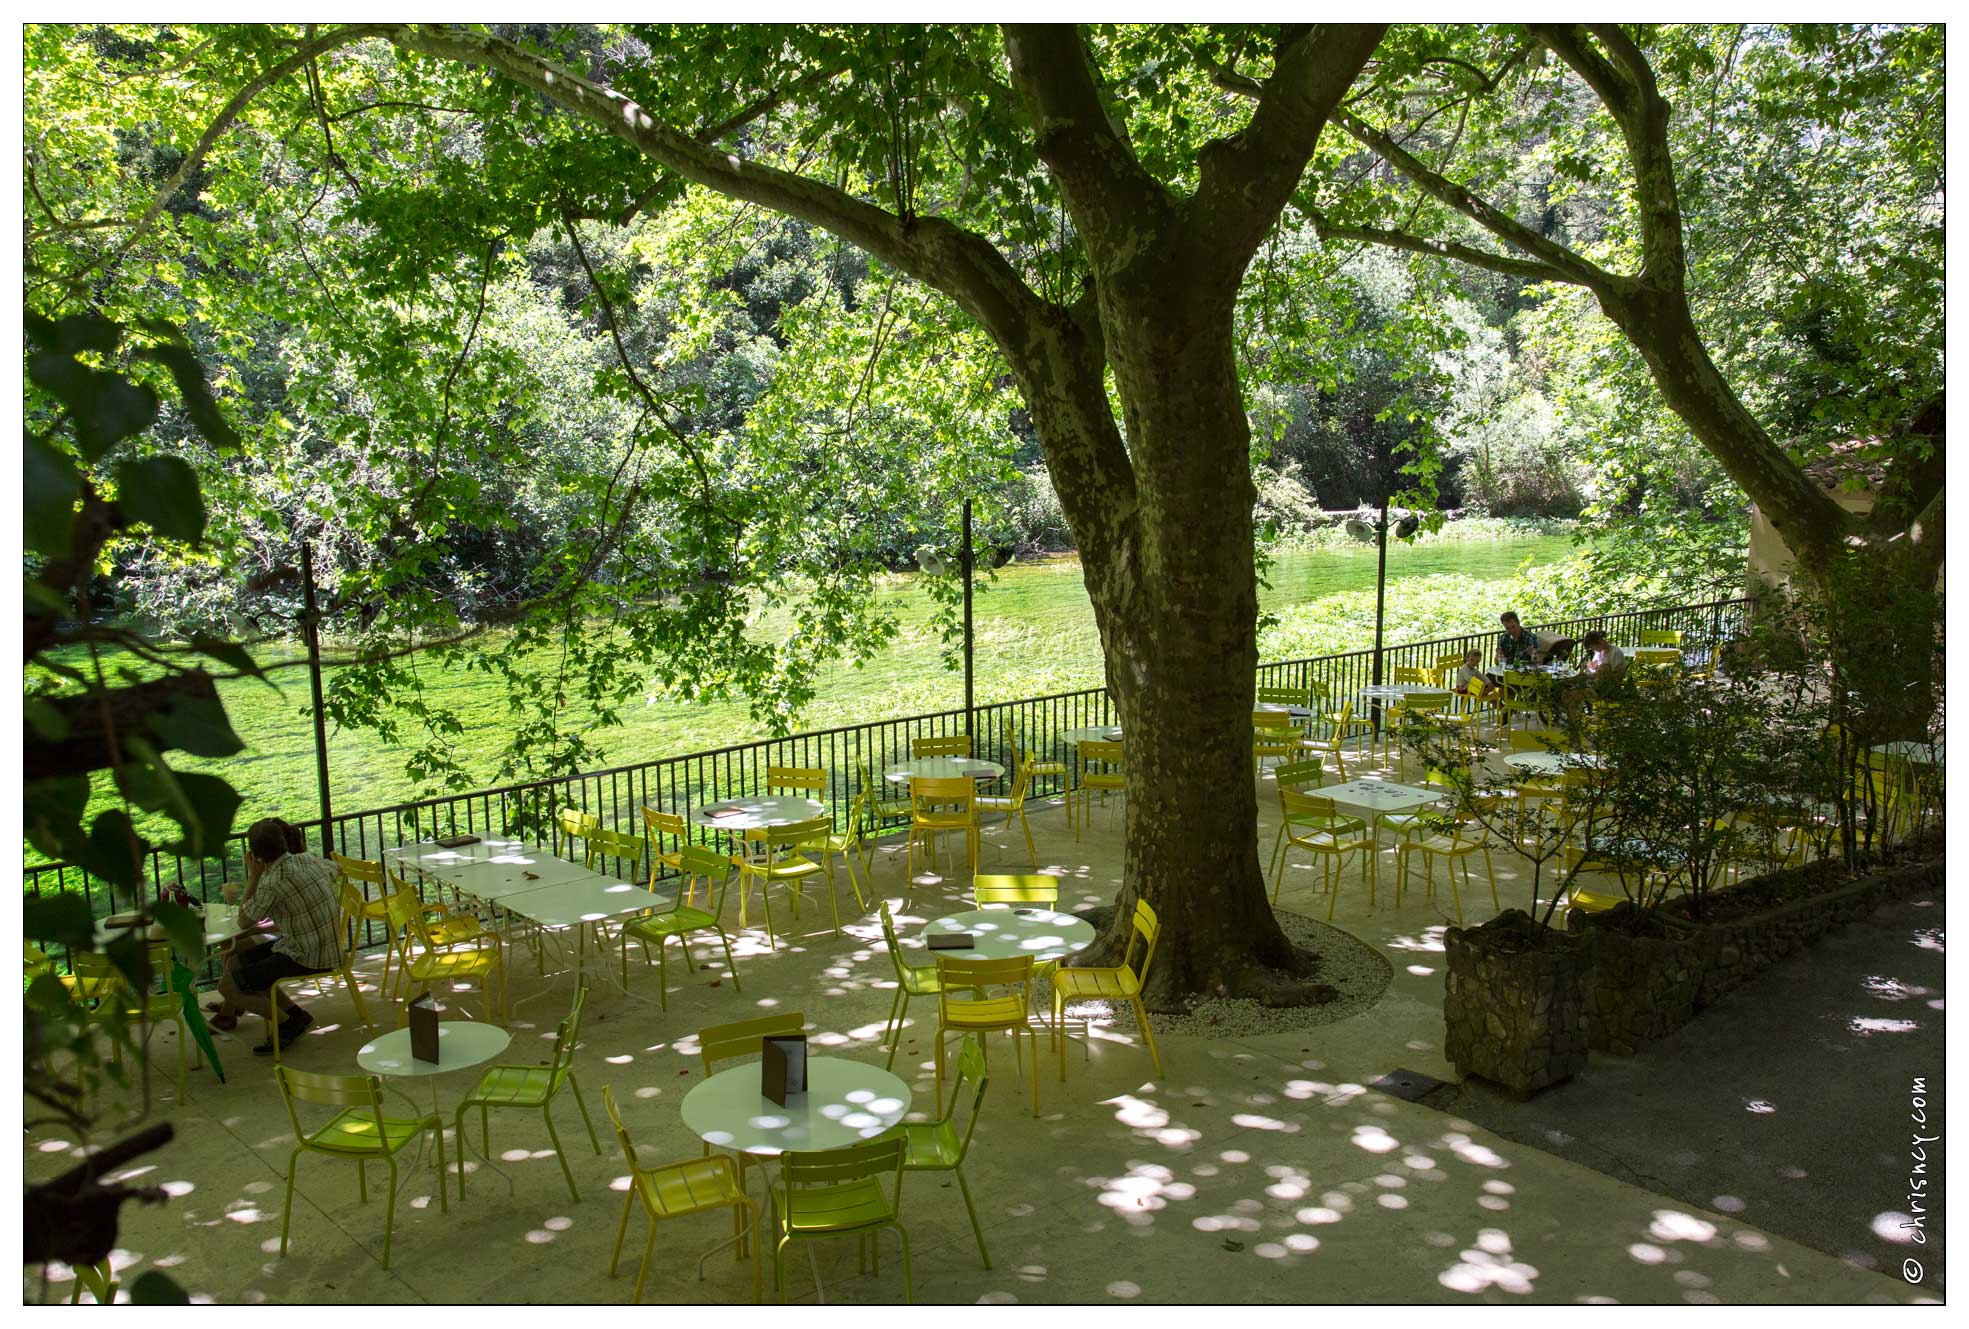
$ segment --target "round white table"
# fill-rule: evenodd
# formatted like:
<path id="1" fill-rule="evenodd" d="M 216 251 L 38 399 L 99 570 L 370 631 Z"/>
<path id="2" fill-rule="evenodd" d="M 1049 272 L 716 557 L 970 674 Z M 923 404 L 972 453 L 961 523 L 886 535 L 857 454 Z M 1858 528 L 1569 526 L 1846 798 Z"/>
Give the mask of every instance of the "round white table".
<path id="1" fill-rule="evenodd" d="M 1030 955 L 1036 965 L 1075 954 L 1097 939 L 1093 925 L 1075 915 L 1032 906 L 977 909 L 942 917 L 924 925 L 924 937 L 937 933 L 970 933 L 974 939 L 972 947 L 928 952 L 958 959 L 1002 959 Z"/>
<path id="2" fill-rule="evenodd" d="M 680 1105 L 685 1125 L 711 1145 L 753 1155 L 776 1156 L 783 1153 L 826 1150 L 851 1145 L 880 1136 L 901 1121 L 909 1109 L 913 1093 L 904 1081 L 879 1066 L 843 1058 L 811 1055 L 808 1060 L 808 1092 L 790 1096 L 783 1106 L 761 1093 L 761 1064 L 751 1061 L 722 1070 L 693 1087 Z"/>
<path id="3" fill-rule="evenodd" d="M 1307 706 L 1272 702 L 1256 702 L 1253 707 L 1254 713 L 1285 713 L 1297 718 L 1308 718 L 1314 714 L 1313 710 Z"/>
<path id="4" fill-rule="evenodd" d="M 734 832 L 782 826 L 825 816 L 828 808 L 820 800 L 792 795 L 762 795 L 727 800 L 691 809 L 689 819 L 696 824 Z"/>
<path id="5" fill-rule="evenodd" d="M 1071 748 L 1077 748 L 1080 743 L 1091 741 L 1100 742 L 1123 741 L 1123 729 L 1118 723 L 1113 725 L 1071 728 L 1061 731 L 1060 738 Z"/>
<path id="6" fill-rule="evenodd" d="M 382 1035 L 359 1048 L 356 1061 L 363 1070 L 387 1078 L 425 1078 L 431 1080 L 433 1113 L 442 1122 L 445 1118 L 438 1101 L 436 1077 L 479 1066 L 504 1052 L 511 1042 L 510 1032 L 498 1026 L 472 1021 L 446 1021 L 439 1024 L 439 1061 L 434 1063 L 417 1060 L 411 1052 L 411 1031 L 406 1027 Z M 458 1131 L 457 1140 L 461 1186 L 469 1131 Z M 489 1157 L 478 1151 L 486 1164 L 507 1180 L 510 1192 L 514 1180 Z M 417 1170 L 414 1166 L 406 1170 L 405 1182 Z"/>
<path id="7" fill-rule="evenodd" d="M 1361 688 L 1358 695 L 1363 699 L 1371 701 L 1399 701 L 1416 694 L 1447 694 L 1452 691 L 1449 687 L 1429 684 L 1391 684 L 1368 685 Z"/>
<path id="8" fill-rule="evenodd" d="M 884 779 L 893 783 L 907 784 L 912 778 L 994 780 L 1005 775 L 1005 767 L 997 763 L 969 757 L 928 757 L 915 759 L 892 765 L 884 770 Z"/>
<path id="9" fill-rule="evenodd" d="M 1504 758 L 1505 763 L 1516 770 L 1540 776 L 1558 776 L 1567 766 L 1575 769 L 1600 768 L 1605 764 L 1602 755 L 1594 753 L 1566 753 L 1527 751 L 1508 754 Z"/>

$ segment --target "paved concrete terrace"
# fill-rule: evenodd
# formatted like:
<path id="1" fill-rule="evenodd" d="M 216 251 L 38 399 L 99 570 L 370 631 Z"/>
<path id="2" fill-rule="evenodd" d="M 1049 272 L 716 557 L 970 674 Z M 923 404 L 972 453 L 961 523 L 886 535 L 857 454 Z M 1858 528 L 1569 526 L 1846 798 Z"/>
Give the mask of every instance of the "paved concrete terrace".
<path id="1" fill-rule="evenodd" d="M 997 1302 L 1890 1302 L 1920 1299 L 1920 1291 L 1759 1229 L 1363 1086 L 1398 1064 L 1443 1078 L 1441 950 L 1446 908 L 1415 891 L 1392 907 L 1393 852 L 1383 850 L 1383 895 L 1371 914 L 1359 879 L 1347 881 L 1334 920 L 1390 958 L 1394 980 L 1379 1004 L 1344 1022 L 1240 1040 L 1158 1036 L 1168 1074 L 1159 1081 L 1127 1018 L 1068 1055 L 1066 1082 L 1042 1055 L 1039 1120 L 1002 1034 L 990 1042 L 991 1086 L 966 1167 L 994 1266 L 984 1269 L 958 1193 L 946 1175 L 912 1174 L 902 1193 L 918 1301 Z M 122 1175 L 169 1188 L 168 1205 L 126 1207 L 116 1265 L 125 1283 L 148 1267 L 167 1267 L 198 1299 L 220 1302 L 627 1302 L 645 1221 L 633 1215 L 621 1275 L 605 1277 L 627 1173 L 600 1107 L 601 1086 L 612 1085 L 638 1148 L 662 1160 L 701 1152 L 678 1107 L 700 1075 L 695 1030 L 786 1008 L 804 1011 L 810 1038 L 825 1051 L 877 1061 L 894 978 L 874 910 L 857 917 L 843 881 L 844 937 L 821 926 L 810 904 L 773 954 L 756 929 L 739 943 L 740 993 L 701 945 L 695 976 L 672 958 L 669 1011 L 658 1008 L 655 968 L 632 959 L 632 995 L 599 984 L 592 993 L 576 1070 L 603 1149 L 591 1150 L 573 1102 L 555 1109 L 582 1200 L 572 1203 L 542 1127 L 524 1111 L 494 1117 L 493 1148 L 513 1187 L 473 1162 L 468 1195 L 440 1214 L 429 1161 L 402 1192 L 390 1270 L 381 1268 L 382 1205 L 358 1203 L 353 1168 L 315 1155 L 301 1161 L 288 1257 L 276 1256 L 290 1127 L 267 1060 L 249 1055 L 263 1028 L 250 1018 L 221 1047 L 229 1082 L 195 1071 L 188 1104 L 170 1109 L 178 1140 Z M 1064 874 L 1063 908 L 1110 903 L 1120 883 L 1120 814 L 1111 805 L 1076 844 L 1057 805 L 1032 805 L 1040 867 Z M 717 1214 L 663 1225 L 646 1301 L 749 1301 L 752 1271 L 722 1252 L 696 1278 L 695 1259 L 730 1230 Z M 968 906 L 968 870 L 905 880 L 900 842 L 879 852 L 873 875 L 907 940 L 925 920 Z M 574 988 L 566 968 L 542 981 L 528 962 L 515 965 L 512 1062 L 542 1061 Z M 827 1302 L 898 1302 L 904 1291 L 893 1239 L 885 1236 L 879 1275 L 858 1274 L 853 1240 L 820 1244 L 817 1266 Z M 342 993 L 313 1001 L 318 1022 L 287 1059 L 301 1070 L 352 1074 L 365 1035 Z M 916 1089 L 916 1120 L 934 1115 L 930 1001 L 914 1002 L 896 1068 Z M 1316 867 L 1294 865 L 1278 907 L 1325 918 Z M 986 831 L 981 870 L 1027 870 L 1022 838 L 995 825 Z M 75 1144 L 43 1133 L 26 1142 L 30 1179 L 70 1165 Z M 1504 906 L 1528 902 L 1526 863 L 1495 854 Z M 797 1248 L 787 1264 L 790 1296 L 814 1299 L 815 1273 Z M 1278 806 L 1268 773 L 1260 777 L 1261 851 L 1270 850 Z M 446 1114 L 477 1076 L 468 1071 L 440 1082 Z M 158 1031 L 159 1067 L 176 1069 L 171 1030 Z M 66 1299 L 71 1283 L 57 1267 L 45 1295 Z M 1492 912 L 1481 884 L 1468 919 Z M 28 1273 L 27 1299 L 43 1296 L 39 1273 Z"/>

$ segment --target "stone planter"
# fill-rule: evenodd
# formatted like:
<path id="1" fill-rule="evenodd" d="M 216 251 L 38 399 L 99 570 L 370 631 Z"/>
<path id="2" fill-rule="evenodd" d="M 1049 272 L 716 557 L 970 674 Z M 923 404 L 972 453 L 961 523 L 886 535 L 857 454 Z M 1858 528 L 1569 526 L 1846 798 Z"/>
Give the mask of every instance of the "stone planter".
<path id="1" fill-rule="evenodd" d="M 1670 1034 L 1693 1018 L 1708 955 L 1707 948 L 1688 938 L 1662 939 L 1597 928 L 1587 931 L 1591 961 L 1586 981 L 1590 1046 L 1593 1050 L 1631 1056 L 1642 1042 Z"/>
<path id="2" fill-rule="evenodd" d="M 1512 909 L 1477 927 L 1447 930 L 1446 1055 L 1461 1076 L 1481 1075 L 1523 1098 L 1570 1077 L 1587 1064 L 1589 1019 L 1585 996 L 1592 954 L 1587 940 L 1540 927 L 1523 911 Z"/>

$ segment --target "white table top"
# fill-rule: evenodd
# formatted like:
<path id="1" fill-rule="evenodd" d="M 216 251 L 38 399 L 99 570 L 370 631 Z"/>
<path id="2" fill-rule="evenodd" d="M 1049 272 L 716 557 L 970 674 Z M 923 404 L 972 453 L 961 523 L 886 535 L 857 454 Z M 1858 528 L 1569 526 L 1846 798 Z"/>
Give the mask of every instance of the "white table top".
<path id="1" fill-rule="evenodd" d="M 475 843 L 454 848 L 443 848 L 430 841 L 398 846 L 381 852 L 384 859 L 395 859 L 406 866 L 430 870 L 488 861 L 503 854 L 545 853 L 522 841 L 508 838 L 487 836 Z"/>
<path id="2" fill-rule="evenodd" d="M 997 763 L 975 758 L 940 756 L 914 759 L 893 765 L 884 770 L 884 779 L 894 783 L 908 783 L 912 777 L 925 778 L 967 778 L 978 780 L 999 778 L 1005 774 L 1005 768 Z"/>
<path id="3" fill-rule="evenodd" d="M 733 832 L 788 825 L 827 815 L 826 806 L 820 800 L 790 795 L 761 795 L 726 800 L 692 809 L 688 817 L 693 823 Z M 728 810 L 735 815 L 718 816 L 714 814 Z"/>
<path id="4" fill-rule="evenodd" d="M 1337 805 L 1379 813 L 1407 811 L 1442 799 L 1447 791 L 1439 787 L 1418 787 L 1377 780 L 1362 779 L 1331 786 L 1326 786 L 1307 792 L 1329 799 Z"/>
<path id="5" fill-rule="evenodd" d="M 1304 718 L 1313 715 L 1313 710 L 1307 706 L 1272 702 L 1256 702 L 1253 707 L 1254 713 L 1285 713 L 1295 717 Z"/>
<path id="6" fill-rule="evenodd" d="M 550 884 L 503 896 L 498 902 L 501 908 L 547 927 L 568 927 L 664 906 L 669 901 L 631 883 L 598 876 L 586 880 Z"/>
<path id="7" fill-rule="evenodd" d="M 382 1076 L 415 1078 L 448 1073 L 477 1066 L 501 1054 L 510 1045 L 511 1035 L 507 1030 L 491 1024 L 468 1021 L 443 1021 L 438 1025 L 440 1061 L 432 1063 L 417 1060 L 411 1053 L 410 1031 L 407 1027 L 382 1035 L 361 1047 L 357 1055 L 358 1064 L 364 1071 Z"/>
<path id="8" fill-rule="evenodd" d="M 1899 740 L 1876 745 L 1870 750 L 1876 753 L 1904 756 L 1917 763 L 1944 765 L 1944 743 L 1938 740 L 1932 744 L 1921 740 Z"/>
<path id="9" fill-rule="evenodd" d="M 1366 685 L 1359 690 L 1359 696 L 1368 699 L 1399 699 L 1419 693 L 1448 693 L 1453 690 L 1447 685 L 1401 683 L 1386 683 L 1378 685 Z"/>
<path id="10" fill-rule="evenodd" d="M 1123 741 L 1123 727 L 1117 723 L 1113 725 L 1071 728 L 1061 731 L 1061 739 L 1071 747 L 1077 747 L 1081 742 L 1092 741 L 1098 742 Z"/>
<path id="11" fill-rule="evenodd" d="M 925 925 L 923 932 L 926 937 L 933 932 L 973 934 L 974 942 L 971 948 L 931 951 L 925 942 L 921 948 L 926 957 L 947 956 L 959 959 L 999 959 L 1030 955 L 1036 964 L 1075 954 L 1097 939 L 1093 925 L 1075 915 L 1033 906 L 982 908 L 938 918 Z"/>
<path id="12" fill-rule="evenodd" d="M 875 1138 L 897 1124 L 909 1110 L 913 1093 L 904 1081 L 880 1067 L 846 1058 L 809 1056 L 807 1094 L 790 1096 L 783 1106 L 762 1095 L 760 1063 L 754 1061 L 727 1068 L 696 1085 L 684 1098 L 680 1111 L 687 1126 L 709 1144 L 759 1156 L 839 1148 Z"/>
<path id="13" fill-rule="evenodd" d="M 599 874 L 581 865 L 550 856 L 527 856 L 511 861 L 492 861 L 432 872 L 462 891 L 483 900 L 492 901 L 550 886 L 596 879 Z"/>
<path id="14" fill-rule="evenodd" d="M 1581 768 L 1600 768 L 1605 764 L 1601 754 L 1587 753 L 1564 753 L 1527 751 L 1508 754 L 1504 758 L 1505 763 L 1515 769 L 1541 775 L 1559 775 L 1566 767 Z"/>
<path id="15" fill-rule="evenodd" d="M 208 948 L 257 929 L 264 920 L 240 920 L 237 907 L 213 900 L 206 905 L 203 926 L 203 941 Z M 107 919 L 97 920 L 94 939 L 99 947 L 128 931 L 126 927 L 109 925 Z M 151 939 L 160 941 L 166 939 L 159 928 L 159 934 Z"/>

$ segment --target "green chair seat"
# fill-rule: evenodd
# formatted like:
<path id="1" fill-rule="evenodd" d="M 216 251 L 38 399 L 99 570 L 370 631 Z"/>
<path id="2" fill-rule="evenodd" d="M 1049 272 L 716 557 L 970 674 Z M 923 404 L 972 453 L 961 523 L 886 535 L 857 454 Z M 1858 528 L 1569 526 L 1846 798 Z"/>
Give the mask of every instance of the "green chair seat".
<path id="1" fill-rule="evenodd" d="M 709 913 L 686 906 L 633 919 L 622 927 L 621 933 L 623 937 L 657 940 L 701 929 L 714 929 L 718 927 L 718 919 Z"/>
<path id="2" fill-rule="evenodd" d="M 336 1153 L 359 1155 L 394 1154 L 424 1131 L 437 1128 L 439 1120 L 433 1116 L 415 1119 L 379 1118 L 372 1111 L 348 1107 L 339 1113 L 322 1127 L 304 1137 L 308 1147 Z"/>
<path id="3" fill-rule="evenodd" d="M 957 1166 L 964 1154 L 964 1144 L 951 1117 L 941 1121 L 926 1123 L 906 1123 L 902 1126 L 907 1150 L 905 1162 L 905 1170 L 948 1170 Z"/>
<path id="4" fill-rule="evenodd" d="M 557 1086 L 554 1069 L 549 1066 L 494 1065 L 486 1070 L 470 1096 L 474 1101 L 487 1106 L 539 1106 L 545 1103 Z"/>
<path id="5" fill-rule="evenodd" d="M 815 1189 L 800 1196 L 798 1208 L 789 1216 L 783 1203 L 777 1217 L 780 1232 L 804 1233 L 837 1232 L 875 1224 L 887 1224 L 893 1220 L 894 1208 L 879 1182 L 871 1178 L 855 1182 L 840 1183 Z"/>

